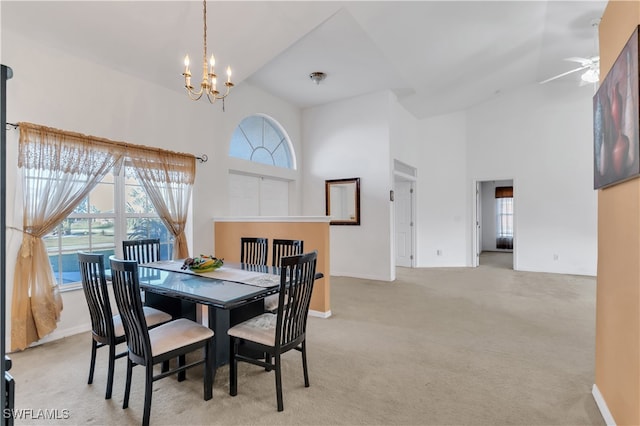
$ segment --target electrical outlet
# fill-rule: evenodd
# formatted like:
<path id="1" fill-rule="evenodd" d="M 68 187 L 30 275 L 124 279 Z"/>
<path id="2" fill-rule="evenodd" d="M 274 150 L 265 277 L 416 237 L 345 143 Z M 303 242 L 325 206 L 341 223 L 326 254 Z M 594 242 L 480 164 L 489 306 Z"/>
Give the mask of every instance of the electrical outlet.
<path id="1" fill-rule="evenodd" d="M 556 261 L 560 258 L 559 257 L 557 253 L 556 255 L 554 252 L 553 256 L 553 260 Z"/>
<path id="2" fill-rule="evenodd" d="M 437 250 L 436 252 L 437 256 L 441 256 L 442 254 L 442 250 L 438 249 Z"/>

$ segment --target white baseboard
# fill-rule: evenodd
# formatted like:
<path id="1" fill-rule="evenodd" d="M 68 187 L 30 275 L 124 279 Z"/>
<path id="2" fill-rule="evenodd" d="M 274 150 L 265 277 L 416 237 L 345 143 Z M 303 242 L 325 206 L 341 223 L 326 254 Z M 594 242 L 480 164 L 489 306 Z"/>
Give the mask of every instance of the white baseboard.
<path id="1" fill-rule="evenodd" d="M 592 394 L 596 403 L 605 422 L 609 426 L 616 426 L 615 420 L 610 412 L 606 403 L 596 384 L 594 384 L 592 388 Z"/>
<path id="2" fill-rule="evenodd" d="M 332 314 L 330 310 L 328 311 L 323 312 L 319 311 L 309 310 L 309 316 L 317 317 L 322 318 L 329 318 Z"/>
<path id="3" fill-rule="evenodd" d="M 55 330 L 50 334 L 35 342 L 29 345 L 29 347 L 33 347 L 65 338 L 89 331 L 91 331 L 91 323 L 86 323 L 88 324 L 83 324 L 73 327 L 62 330 Z"/>
<path id="4" fill-rule="evenodd" d="M 357 272 L 332 271 L 331 272 L 330 277 L 345 277 L 363 279 L 369 280 L 380 281 L 391 282 L 390 277 L 384 277 L 379 275 L 369 274 L 365 274 Z"/>

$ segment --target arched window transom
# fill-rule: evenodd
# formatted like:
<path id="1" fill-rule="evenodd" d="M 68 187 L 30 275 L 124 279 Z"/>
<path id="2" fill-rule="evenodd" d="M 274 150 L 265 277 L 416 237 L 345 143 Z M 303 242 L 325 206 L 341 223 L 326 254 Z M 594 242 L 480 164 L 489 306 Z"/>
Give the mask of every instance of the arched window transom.
<path id="1" fill-rule="evenodd" d="M 279 124 L 270 118 L 263 115 L 252 115 L 243 119 L 239 124 L 232 135 L 229 156 L 264 164 L 291 169 L 295 168 L 289 139 Z"/>

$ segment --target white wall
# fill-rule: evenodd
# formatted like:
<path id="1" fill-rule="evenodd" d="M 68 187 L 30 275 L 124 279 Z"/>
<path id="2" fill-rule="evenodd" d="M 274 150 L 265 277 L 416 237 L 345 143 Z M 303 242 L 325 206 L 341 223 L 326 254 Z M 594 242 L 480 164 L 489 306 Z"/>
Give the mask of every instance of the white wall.
<path id="1" fill-rule="evenodd" d="M 514 264 L 518 270 L 590 275 L 596 275 L 597 245 L 597 195 L 593 188 L 592 87 L 580 87 L 570 84 L 531 85 L 502 95 L 467 112 L 467 151 L 469 179 L 482 181 L 513 176 L 514 184 L 514 235 Z M 468 189 L 469 199 L 473 200 L 470 183 Z"/>
<path id="2" fill-rule="evenodd" d="M 402 113 L 394 112 L 392 123 L 407 127 L 403 131 L 392 127 L 392 156 L 417 168 L 417 267 L 448 266 L 471 266 L 473 251 L 473 237 L 474 181 L 513 179 L 515 195 L 515 267 L 520 270 L 590 275 L 596 274 L 597 210 L 596 193 L 592 188 L 592 88 L 561 84 L 533 85 L 506 93 L 468 110 L 414 121 Z"/>
<path id="3" fill-rule="evenodd" d="M 309 109 L 303 110 L 304 168 L 303 214 L 314 216 L 325 215 L 325 180 L 361 177 L 361 226 L 331 226 L 330 232 L 331 246 L 330 262 L 331 274 L 387 280 L 391 280 L 391 224 L 389 191 L 392 187 L 390 164 L 389 131 L 390 106 L 393 99 L 392 93 L 382 92 L 363 96 Z"/>
<path id="4" fill-rule="evenodd" d="M 279 122 L 287 129 L 298 155 L 302 154 L 300 139 L 300 110 L 278 99 L 244 83 L 235 88 L 226 104 L 226 112 L 222 112 L 220 104 L 211 105 L 206 101 L 192 102 L 181 89 L 180 64 L 176 64 L 176 91 L 168 90 L 131 76 L 44 46 L 3 28 L 2 33 L 2 63 L 13 68 L 14 76 L 7 84 L 7 122 L 26 121 L 66 130 L 103 137 L 114 140 L 196 154 L 208 154 L 209 162 L 198 165 L 193 194 L 191 230 L 187 237 L 194 253 L 208 253 L 213 251 L 213 236 L 212 217 L 228 215 L 228 171 L 231 166 L 228 156 L 228 145 L 234 127 L 247 115 L 257 112 L 268 114 Z M 64 309 L 57 329 L 43 341 L 62 337 L 89 329 L 90 325 L 84 296 L 81 290 L 63 292 Z M 7 170 L 8 203 L 7 226 L 22 228 L 21 197 L 16 191 L 17 153 L 18 131 L 9 131 L 8 135 Z M 11 297 L 14 271 L 10 265 L 14 264 L 21 239 L 20 232 L 10 231 L 7 235 L 7 265 L 8 301 Z M 293 198 L 299 200 L 300 184 L 293 189 Z M 289 172 L 285 177 L 296 178 L 299 172 Z M 300 209 L 299 201 L 293 205 L 293 213 Z M 10 305 L 6 316 L 10 319 Z M 235 164 L 233 168 L 243 168 Z"/>
<path id="5" fill-rule="evenodd" d="M 417 168 L 417 179 L 415 187 L 416 216 L 414 221 L 416 229 L 416 267 L 466 266 L 466 225 L 467 207 L 464 195 L 466 191 L 466 114 L 461 112 L 419 120 L 409 114 L 399 104 L 395 104 L 394 109 L 392 133 L 392 157 Z"/>
<path id="6" fill-rule="evenodd" d="M 420 157 L 423 161 L 419 173 L 420 197 L 418 201 L 419 215 L 417 219 L 419 226 L 418 240 L 421 244 L 418 256 L 417 266 L 467 266 L 466 252 L 467 248 L 467 227 L 468 205 L 463 195 L 467 190 L 466 155 L 466 139 L 467 135 L 466 118 L 464 111 L 421 120 L 419 124 L 420 134 Z M 437 254 L 439 249 L 441 254 Z"/>

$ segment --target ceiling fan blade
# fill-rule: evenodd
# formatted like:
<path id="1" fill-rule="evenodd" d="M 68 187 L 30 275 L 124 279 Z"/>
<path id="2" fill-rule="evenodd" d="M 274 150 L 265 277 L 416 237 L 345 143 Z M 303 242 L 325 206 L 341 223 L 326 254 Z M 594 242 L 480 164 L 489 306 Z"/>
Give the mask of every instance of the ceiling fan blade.
<path id="1" fill-rule="evenodd" d="M 565 76 L 582 70 L 586 69 L 590 67 L 590 65 L 585 65 L 580 67 L 560 74 L 540 82 L 539 83 L 539 84 L 543 84 L 551 81 Z"/>
<path id="2" fill-rule="evenodd" d="M 599 62 L 599 56 L 594 56 L 589 58 L 577 57 L 573 57 L 565 58 L 566 61 L 576 62 L 581 64 L 582 66 L 587 65 L 598 64 Z"/>

